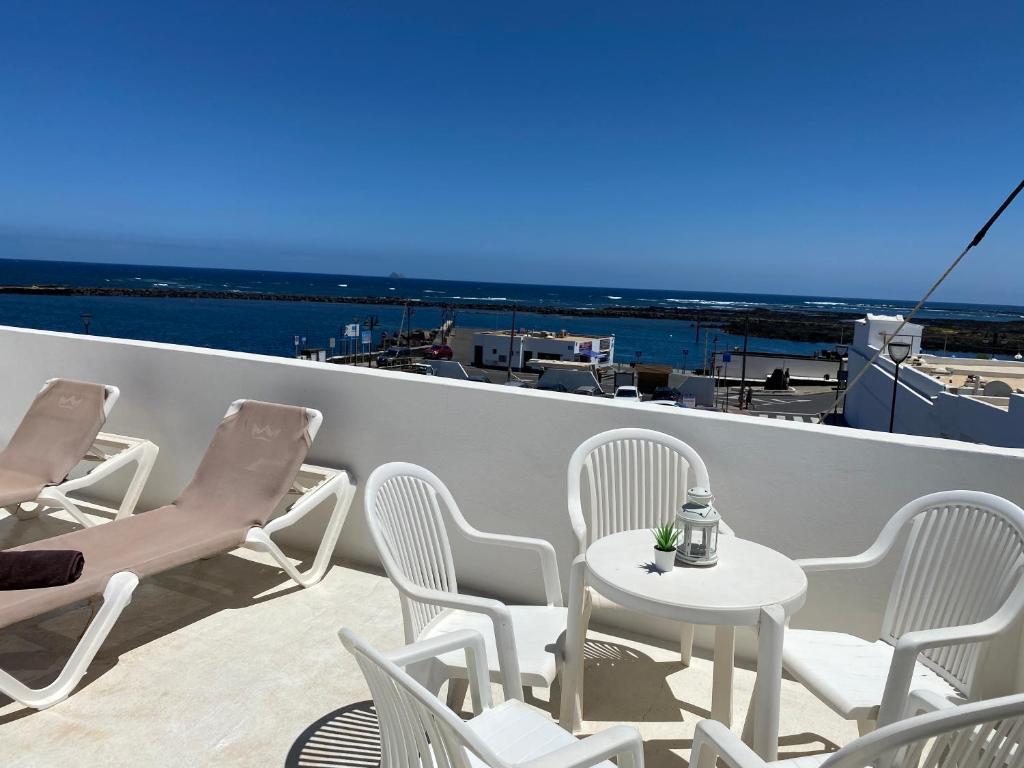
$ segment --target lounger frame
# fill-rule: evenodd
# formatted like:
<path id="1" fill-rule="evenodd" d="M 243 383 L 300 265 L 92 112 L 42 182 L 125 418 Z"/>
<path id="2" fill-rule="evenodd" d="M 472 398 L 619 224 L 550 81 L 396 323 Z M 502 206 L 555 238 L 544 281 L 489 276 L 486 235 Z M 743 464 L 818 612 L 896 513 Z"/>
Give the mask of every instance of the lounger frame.
<path id="1" fill-rule="evenodd" d="M 266 526 L 250 528 L 242 547 L 268 553 L 291 579 L 303 587 L 311 587 L 324 577 L 356 490 L 355 485 L 348 471 L 303 464 L 299 470 L 290 492 L 298 496 L 285 512 L 269 521 Z M 78 684 L 123 611 L 128 605 L 139 582 L 138 576 L 128 570 L 112 574 L 105 587 L 101 605 L 60 673 L 52 683 L 41 688 L 30 688 L 0 668 L 0 692 L 28 707 L 39 710 L 53 706 L 68 697 Z M 273 534 L 293 525 L 332 496 L 334 500 L 332 511 L 312 564 L 305 572 L 300 572 L 271 538 Z M 312 441 L 323 421 L 322 413 L 314 409 L 306 409 L 309 418 L 308 433 Z M 246 400 L 236 400 L 228 410 L 225 418 L 238 411 Z"/>
<path id="2" fill-rule="evenodd" d="M 4 508 L 21 520 L 33 519 L 44 513 L 64 510 L 77 522 L 86 528 L 98 523 L 82 509 L 119 519 L 133 513 L 156 460 L 159 448 L 149 440 L 100 431 L 89 451 L 80 461 L 95 464 L 85 475 L 66 480 L 59 484 L 44 487 L 37 498 Z M 115 508 L 75 498 L 71 495 L 89 488 L 110 475 L 131 464 L 135 465 L 134 472 L 119 506 Z M 119 388 L 105 384 L 104 416 L 108 418 L 119 397 Z M 57 379 L 48 379 L 44 385 L 44 390 Z"/>

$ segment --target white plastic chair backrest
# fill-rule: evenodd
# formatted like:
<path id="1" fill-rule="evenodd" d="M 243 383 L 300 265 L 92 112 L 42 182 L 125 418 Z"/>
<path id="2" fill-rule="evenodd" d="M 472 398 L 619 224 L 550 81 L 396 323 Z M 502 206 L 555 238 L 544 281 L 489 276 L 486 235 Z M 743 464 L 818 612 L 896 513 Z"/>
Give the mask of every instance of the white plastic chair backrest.
<path id="1" fill-rule="evenodd" d="M 370 532 L 388 575 L 401 592 L 407 642 L 415 642 L 421 630 L 444 609 L 435 605 L 409 598 L 403 589 L 411 585 L 431 590 L 453 593 L 458 591 L 452 552 L 441 507 L 442 502 L 449 513 L 461 519 L 461 515 L 448 489 L 433 473 L 417 465 L 401 462 L 395 462 L 381 465 L 370 474 L 365 491 L 365 508 Z"/>
<path id="2" fill-rule="evenodd" d="M 893 723 L 856 740 L 831 755 L 821 764 L 821 768 L 862 768 L 883 766 L 897 768 L 1024 768 L 1024 694 L 1015 695 L 944 709 Z"/>
<path id="3" fill-rule="evenodd" d="M 340 631 L 342 641 L 359 665 L 370 690 L 379 723 L 382 755 L 381 768 L 472 768 L 465 750 L 472 750 L 490 768 L 506 768 L 506 763 L 500 761 L 465 723 L 411 676 L 348 629 Z"/>
<path id="4" fill-rule="evenodd" d="M 603 432 L 584 441 L 573 453 L 568 467 L 568 504 L 573 527 L 582 548 L 604 536 L 626 530 L 654 527 L 673 520 L 675 512 L 684 501 L 688 487 L 699 485 L 711 487 L 705 463 L 693 448 L 679 439 L 657 431 L 637 428 L 625 428 Z"/>
<path id="5" fill-rule="evenodd" d="M 902 636 L 911 631 L 969 625 L 987 619 L 997 611 L 1020 580 L 1024 563 L 1024 510 L 1005 499 L 991 494 L 969 491 L 948 491 L 928 495 L 911 502 L 897 513 L 880 536 L 895 535 L 907 522 L 911 523 L 911 529 L 888 603 L 882 627 L 882 639 L 894 644 Z M 922 661 L 965 694 L 970 692 L 980 657 L 981 644 L 973 643 L 925 650 Z"/>

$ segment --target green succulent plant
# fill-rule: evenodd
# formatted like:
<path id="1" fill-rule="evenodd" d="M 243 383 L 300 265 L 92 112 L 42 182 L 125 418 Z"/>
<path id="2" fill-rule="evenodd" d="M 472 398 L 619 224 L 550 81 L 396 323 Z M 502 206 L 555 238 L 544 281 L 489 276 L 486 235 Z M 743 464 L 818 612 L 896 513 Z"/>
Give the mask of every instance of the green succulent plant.
<path id="1" fill-rule="evenodd" d="M 682 532 L 675 528 L 674 524 L 670 522 L 651 530 L 655 540 L 655 548 L 662 551 L 673 551 L 676 547 Z"/>

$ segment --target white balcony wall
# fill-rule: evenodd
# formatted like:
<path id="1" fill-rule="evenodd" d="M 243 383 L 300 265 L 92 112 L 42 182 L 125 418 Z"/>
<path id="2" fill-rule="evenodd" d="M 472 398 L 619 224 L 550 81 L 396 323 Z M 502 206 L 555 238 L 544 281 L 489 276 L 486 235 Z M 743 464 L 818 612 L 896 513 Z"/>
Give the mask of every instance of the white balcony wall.
<path id="1" fill-rule="evenodd" d="M 1024 504 L 1024 451 L 704 412 L 624 405 L 601 399 L 500 387 L 405 374 L 193 348 L 0 327 L 0 358 L 8 362 L 1 383 L 0 440 L 6 441 L 36 391 L 47 377 L 63 376 L 115 384 L 123 393 L 107 427 L 111 431 L 147 436 L 160 446 L 160 455 L 139 509 L 146 509 L 172 500 L 191 475 L 219 419 L 232 399 L 247 397 L 316 407 L 326 418 L 309 458 L 316 463 L 349 468 L 360 482 L 381 462 L 405 459 L 431 468 L 449 484 L 466 517 L 481 529 L 547 538 L 556 546 L 564 575 L 575 549 L 566 511 L 566 464 L 573 449 L 591 434 L 614 427 L 641 426 L 669 432 L 692 444 L 707 461 L 719 509 L 739 534 L 796 557 L 849 554 L 865 549 L 894 510 L 922 493 L 959 488 L 985 490 Z M 890 561 L 869 572 L 814 577 L 806 606 L 793 623 L 826 625 L 870 636 L 877 631 L 895 563 Z M 506 552 L 461 547 L 455 552 L 463 585 L 506 597 L 537 597 L 542 593 L 535 565 Z M 337 555 L 356 565 L 378 566 L 364 525 L 361 492 L 344 527 Z M 994 691 L 1020 683 L 1018 634 L 1002 639 L 990 657 Z M 308 551 L 320 532 L 325 517 L 313 515 L 285 541 Z M 628 626 L 671 637 L 676 628 L 630 619 Z"/>

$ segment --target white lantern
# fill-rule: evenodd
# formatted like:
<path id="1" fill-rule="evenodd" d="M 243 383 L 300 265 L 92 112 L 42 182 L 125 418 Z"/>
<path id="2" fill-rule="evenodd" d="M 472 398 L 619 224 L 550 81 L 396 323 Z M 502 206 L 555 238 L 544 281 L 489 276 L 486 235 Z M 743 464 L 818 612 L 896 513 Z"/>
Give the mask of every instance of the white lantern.
<path id="1" fill-rule="evenodd" d="M 681 532 L 680 539 L 677 549 L 677 560 L 680 564 L 695 566 L 713 566 L 718 560 L 717 547 L 721 517 L 712 504 L 714 498 L 709 489 L 698 486 L 688 489 L 686 502 L 676 514 L 676 526 Z"/>

